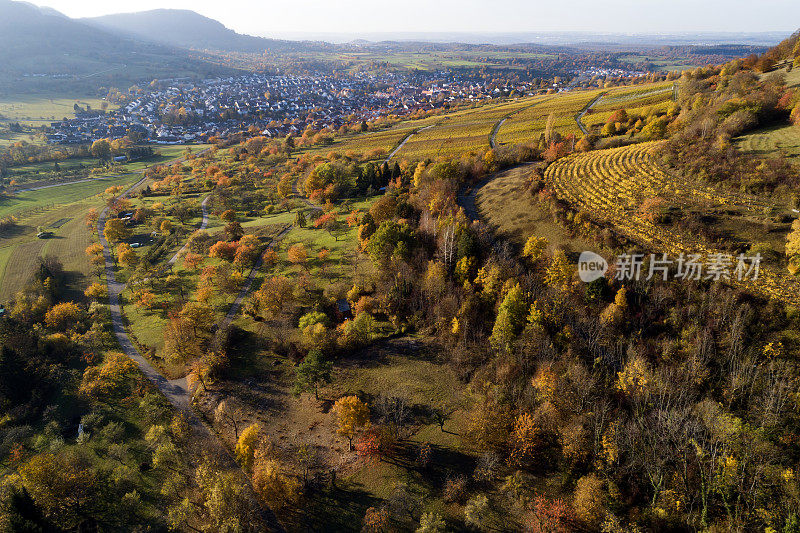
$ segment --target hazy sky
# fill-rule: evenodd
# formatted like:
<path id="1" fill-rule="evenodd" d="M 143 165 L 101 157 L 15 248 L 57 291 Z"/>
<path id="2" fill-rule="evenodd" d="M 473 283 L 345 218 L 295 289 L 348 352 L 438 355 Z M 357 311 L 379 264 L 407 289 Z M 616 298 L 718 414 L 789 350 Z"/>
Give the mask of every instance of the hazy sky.
<path id="1" fill-rule="evenodd" d="M 124 4 L 104 0 L 33 0 L 34 4 L 52 7 L 72 17 L 94 16 L 123 11 L 139 11 L 164 7 L 190 9 L 217 20 L 238 32 L 267 36 L 290 32 L 433 32 L 454 31 L 477 32 L 564 31 L 622 32 L 626 33 L 704 31 L 790 31 L 800 27 L 800 0 L 506 0 L 502 1 L 478 0 L 144 0 Z"/>

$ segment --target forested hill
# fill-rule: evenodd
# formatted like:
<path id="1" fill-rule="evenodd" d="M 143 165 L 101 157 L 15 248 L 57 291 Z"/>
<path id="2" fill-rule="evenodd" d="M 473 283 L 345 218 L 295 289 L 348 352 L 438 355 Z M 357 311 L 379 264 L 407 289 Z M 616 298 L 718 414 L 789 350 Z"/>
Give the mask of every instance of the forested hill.
<path id="1" fill-rule="evenodd" d="M 41 9 L 28 3 L 0 0 L 0 93 L 14 89 L 15 91 L 91 84 L 95 86 L 107 83 L 117 85 L 149 78 L 185 76 L 190 75 L 203 76 L 232 71 L 201 60 L 192 53 L 166 45 L 139 41 L 127 36 L 104 30 L 67 17 L 51 9 Z"/>
<path id="2" fill-rule="evenodd" d="M 194 49 L 245 52 L 281 51 L 322 48 L 328 46 L 322 43 L 300 42 L 270 39 L 236 33 L 219 22 L 189 10 L 167 9 L 159 9 L 143 12 L 115 14 L 83 20 L 88 24 L 123 35 L 130 35 L 139 39 L 178 47 Z"/>

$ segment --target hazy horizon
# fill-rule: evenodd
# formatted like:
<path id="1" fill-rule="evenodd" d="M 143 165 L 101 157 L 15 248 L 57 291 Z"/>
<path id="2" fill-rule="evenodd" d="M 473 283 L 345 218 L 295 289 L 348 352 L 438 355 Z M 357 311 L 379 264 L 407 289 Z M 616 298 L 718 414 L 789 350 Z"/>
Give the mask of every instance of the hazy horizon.
<path id="1" fill-rule="evenodd" d="M 219 21 L 237 32 L 260 36 L 285 38 L 291 35 L 308 35 L 351 36 L 389 34 L 459 33 L 464 34 L 530 34 L 548 32 L 586 32 L 592 34 L 643 34 L 730 33 L 793 32 L 800 21 L 800 3 L 789 0 L 774 0 L 761 3 L 755 13 L 752 3 L 739 0 L 713 0 L 698 2 L 690 0 L 654 1 L 648 5 L 630 0 L 613 0 L 601 4 L 584 0 L 577 0 L 569 4 L 515 0 L 505 3 L 502 9 L 486 9 L 486 5 L 476 0 L 445 0 L 432 4 L 419 0 L 406 1 L 399 10 L 396 3 L 361 0 L 344 0 L 335 4 L 304 0 L 288 3 L 230 0 L 223 4 L 206 0 L 141 0 L 134 8 L 95 0 L 34 0 L 35 5 L 53 8 L 73 18 L 90 17 L 163 8 L 191 10 Z"/>

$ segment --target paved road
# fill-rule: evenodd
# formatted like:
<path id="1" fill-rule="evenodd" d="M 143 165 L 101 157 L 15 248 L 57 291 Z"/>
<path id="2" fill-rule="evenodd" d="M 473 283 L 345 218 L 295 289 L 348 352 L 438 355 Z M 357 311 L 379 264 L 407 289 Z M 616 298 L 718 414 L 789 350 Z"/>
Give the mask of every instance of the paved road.
<path id="1" fill-rule="evenodd" d="M 603 92 L 596 97 L 574 117 L 579 128 L 584 135 L 588 135 L 589 133 L 586 127 L 582 124 L 582 119 L 587 112 L 607 93 Z"/>
<path id="2" fill-rule="evenodd" d="M 406 143 L 415 135 L 420 132 L 430 128 L 439 123 L 433 124 L 418 129 L 412 132 L 405 137 L 398 146 L 393 149 L 388 155 L 384 161 L 384 163 L 388 163 L 397 152 L 401 150 Z"/>
<path id="3" fill-rule="evenodd" d="M 493 150 L 497 146 L 496 139 L 497 134 L 505 121 L 512 116 L 520 113 L 524 111 L 551 99 L 552 98 L 544 98 L 518 110 L 514 111 L 510 113 L 505 116 L 495 124 L 490 135 L 490 146 Z"/>
<path id="4" fill-rule="evenodd" d="M 109 212 L 109 207 L 105 207 L 98 218 L 97 230 L 100 242 L 103 246 L 103 250 L 109 297 L 109 305 L 113 331 L 123 352 L 135 362 L 141 371 L 159 390 L 175 408 L 185 414 L 195 436 L 194 444 L 199 445 L 205 453 L 210 452 L 219 457 L 226 466 L 239 472 L 244 485 L 250 486 L 249 480 L 241 470 L 228 449 L 190 407 L 191 401 L 186 378 L 168 380 L 143 357 L 131 341 L 125 329 L 120 302 L 120 296 L 126 285 L 116 280 L 113 257 L 108 243 L 103 233 Z M 261 511 L 261 517 L 270 531 L 285 532 L 272 510 L 260 503 L 256 503 L 253 495 L 253 501 Z M 126 196 L 144 182 L 146 178 L 142 179 L 123 193 L 121 197 Z"/>

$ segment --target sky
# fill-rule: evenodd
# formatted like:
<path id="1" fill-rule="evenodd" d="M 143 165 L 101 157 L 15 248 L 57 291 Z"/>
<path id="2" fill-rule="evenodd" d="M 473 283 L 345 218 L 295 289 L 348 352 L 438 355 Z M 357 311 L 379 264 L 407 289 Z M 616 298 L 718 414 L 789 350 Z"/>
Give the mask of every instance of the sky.
<path id="1" fill-rule="evenodd" d="M 794 0 L 554 0 L 403 0 L 143 0 L 125 4 L 101 0 L 32 0 L 34 4 L 51 7 L 71 17 L 89 17 L 125 11 L 141 11 L 159 8 L 190 9 L 214 19 L 239 32 L 262 36 L 280 36 L 298 32 L 313 33 L 439 32 L 511 32 L 578 31 L 621 33 L 663 33 L 717 31 L 735 32 L 792 31 L 800 27 L 800 1 Z"/>

